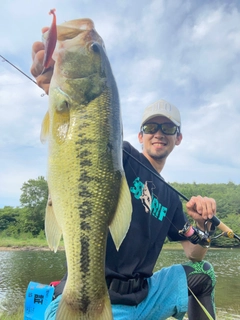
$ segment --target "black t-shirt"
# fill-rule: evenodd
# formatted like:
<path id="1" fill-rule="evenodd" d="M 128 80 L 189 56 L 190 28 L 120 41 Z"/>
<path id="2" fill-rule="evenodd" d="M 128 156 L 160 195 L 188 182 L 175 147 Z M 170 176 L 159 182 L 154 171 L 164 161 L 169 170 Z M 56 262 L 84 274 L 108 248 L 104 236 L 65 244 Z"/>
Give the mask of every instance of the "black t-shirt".
<path id="1" fill-rule="evenodd" d="M 150 277 L 166 237 L 173 241 L 179 241 L 184 240 L 177 231 L 182 229 L 187 220 L 185 214 L 183 213 L 181 201 L 176 193 L 157 177 L 129 156 L 123 152 L 123 164 L 127 180 L 130 190 L 133 208 L 132 218 L 128 232 L 118 251 L 116 249 L 110 233 L 108 235 L 106 257 L 106 277 L 107 283 L 113 279 L 118 279 L 124 282 L 130 279 L 140 279 Z M 141 290 L 132 293 L 124 294 L 109 289 L 110 298 L 113 304 L 137 305 L 147 296 L 148 290 L 146 282 L 144 282 Z M 158 174 L 144 155 L 132 147 L 128 142 L 124 142 L 123 147 L 125 150 L 158 175 Z M 55 290 L 55 296 L 61 294 L 67 278 L 65 276 Z"/>
<path id="2" fill-rule="evenodd" d="M 184 239 L 178 234 L 178 230 L 182 229 L 187 219 L 182 209 L 182 205 L 178 195 L 170 188 L 152 173 L 138 163 L 128 155 L 123 152 L 123 164 L 132 199 L 133 208 L 132 219 L 129 230 L 118 251 L 116 249 L 111 236 L 109 232 L 107 243 L 106 262 L 106 279 L 116 278 L 124 280 L 142 277 L 146 278 L 151 276 L 154 267 L 166 237 L 173 241 L 180 241 Z M 137 304 L 147 295 L 147 287 L 140 292 L 123 296 L 113 291 L 109 290 L 112 303 Z M 128 142 L 124 142 L 123 146 L 125 150 L 150 169 L 159 175 L 144 155 L 131 146 Z"/>

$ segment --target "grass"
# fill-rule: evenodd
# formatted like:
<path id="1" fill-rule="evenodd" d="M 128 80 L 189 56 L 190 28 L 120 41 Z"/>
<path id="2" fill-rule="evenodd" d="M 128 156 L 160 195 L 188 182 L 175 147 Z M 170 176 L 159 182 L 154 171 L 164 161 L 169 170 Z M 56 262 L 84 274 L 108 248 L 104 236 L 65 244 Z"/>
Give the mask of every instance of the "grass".
<path id="1" fill-rule="evenodd" d="M 3 320 L 22 320 L 23 318 L 23 308 L 23 307 L 19 309 L 21 310 L 11 313 L 5 313 L 1 314 L 0 312 L 0 319 Z"/>
<path id="2" fill-rule="evenodd" d="M 14 247 L 12 248 L 18 247 L 33 246 L 40 247 L 47 246 L 47 243 L 45 239 L 44 240 L 36 238 L 26 239 L 18 239 L 11 237 L 8 237 L 4 238 L 0 238 L 0 247 Z"/>
<path id="3" fill-rule="evenodd" d="M 22 301 L 20 305 L 20 303 L 14 307 L 12 305 L 11 306 L 9 301 L 7 305 L 6 305 L 3 307 L 7 310 L 13 310 L 10 312 L 5 311 L 1 313 L 1 308 L 0 311 L 0 319 L 3 320 L 21 320 L 23 319 L 24 307 L 24 302 Z"/>
<path id="4" fill-rule="evenodd" d="M 44 248 L 44 247 L 48 248 L 48 246 L 47 242 L 45 238 L 36 238 L 30 237 L 26 235 L 22 235 L 19 237 L 18 238 L 14 237 L 2 237 L 0 234 L 0 247 L 16 249 L 16 248 L 33 247 Z M 63 246 L 63 241 L 61 241 L 59 246 Z"/>
<path id="5" fill-rule="evenodd" d="M 183 250 L 183 248 L 181 244 L 182 243 L 174 242 L 167 242 L 167 243 L 163 245 L 163 249 L 167 249 L 167 250 L 171 249 L 176 250 L 174 249 L 179 249 Z"/>
<path id="6" fill-rule="evenodd" d="M 46 240 L 45 237 L 40 237 L 32 238 L 34 237 L 27 235 L 29 234 L 23 234 L 18 237 L 9 237 L 1 236 L 1 233 L 0 235 L 0 248 L 10 248 L 14 249 L 27 247 L 31 247 L 48 248 L 48 245 Z M 181 244 L 177 243 L 166 243 L 168 244 L 164 244 L 163 249 L 168 249 L 166 250 L 173 249 L 182 249 L 182 248 Z M 63 240 L 61 240 L 60 245 L 60 246 L 64 246 Z"/>
<path id="7" fill-rule="evenodd" d="M 3 248 L 15 249 L 31 247 L 37 248 L 41 249 L 48 248 L 48 245 L 46 239 L 37 237 L 38 238 L 33 238 L 32 236 L 24 235 L 24 234 L 19 236 L 18 238 L 14 237 L 5 237 L 0 235 L 0 251 L 2 247 Z M 163 249 L 168 249 L 166 250 L 173 249 L 182 249 L 182 248 L 181 244 L 177 243 L 166 243 L 168 244 L 164 244 Z M 65 246 L 63 240 L 61 240 L 59 249 L 61 249 Z"/>
<path id="8" fill-rule="evenodd" d="M 24 309 L 23 311 L 23 306 L 24 305 L 20 306 L 18 310 L 16 310 L 13 312 L 9 313 L 5 312 L 2 314 L 0 312 L 0 319 L 3 320 L 21 320 L 23 319 L 23 315 Z M 217 312 L 217 319 L 222 320 L 235 320 L 240 319 L 240 316 L 228 315 L 227 312 L 226 312 L 221 311 Z M 174 320 L 175 318 L 170 317 L 168 320 Z M 185 315 L 184 320 L 188 320 L 188 317 L 186 316 Z"/>

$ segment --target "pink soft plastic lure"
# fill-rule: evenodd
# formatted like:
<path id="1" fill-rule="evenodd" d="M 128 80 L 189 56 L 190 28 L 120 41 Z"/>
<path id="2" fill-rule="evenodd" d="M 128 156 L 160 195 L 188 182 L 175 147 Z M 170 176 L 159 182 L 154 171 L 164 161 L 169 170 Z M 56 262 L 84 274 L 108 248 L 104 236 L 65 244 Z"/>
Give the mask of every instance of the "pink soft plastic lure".
<path id="1" fill-rule="evenodd" d="M 48 35 L 46 39 L 45 46 L 45 53 L 43 62 L 43 66 L 44 68 L 43 73 L 49 66 L 51 61 L 52 55 L 54 51 L 56 45 L 57 37 L 57 31 L 55 9 L 51 9 L 49 13 L 53 15 L 53 18 L 51 26 L 48 32 Z"/>

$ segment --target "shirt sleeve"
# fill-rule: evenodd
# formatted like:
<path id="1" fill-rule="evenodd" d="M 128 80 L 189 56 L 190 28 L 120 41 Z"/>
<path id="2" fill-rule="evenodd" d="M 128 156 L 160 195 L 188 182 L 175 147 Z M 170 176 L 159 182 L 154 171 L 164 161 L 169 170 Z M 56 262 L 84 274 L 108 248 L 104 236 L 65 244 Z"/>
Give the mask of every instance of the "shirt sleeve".
<path id="1" fill-rule="evenodd" d="M 129 154 L 133 154 L 134 156 L 138 157 L 139 153 L 129 142 L 125 141 L 123 141 L 123 165 L 125 165 L 129 158 L 129 155 L 128 154 L 124 152 L 124 150 L 128 152 Z"/>
<path id="2" fill-rule="evenodd" d="M 167 237 L 168 237 L 169 241 L 183 241 L 186 239 L 179 234 L 179 230 L 182 230 L 184 226 L 187 221 L 187 218 L 184 212 L 183 211 L 182 204 L 179 198 L 178 199 L 178 205 L 172 221 L 171 224 Z"/>

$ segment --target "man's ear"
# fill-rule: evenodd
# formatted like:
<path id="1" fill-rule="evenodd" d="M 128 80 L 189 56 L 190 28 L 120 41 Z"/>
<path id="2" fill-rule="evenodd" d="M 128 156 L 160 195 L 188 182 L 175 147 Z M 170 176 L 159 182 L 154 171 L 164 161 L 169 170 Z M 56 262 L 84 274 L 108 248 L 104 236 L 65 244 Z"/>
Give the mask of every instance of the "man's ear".
<path id="1" fill-rule="evenodd" d="M 138 139 L 141 144 L 143 143 L 143 133 L 141 130 L 138 134 Z"/>
<path id="2" fill-rule="evenodd" d="M 176 146 L 180 145 L 181 142 L 183 137 L 182 134 L 183 133 L 178 133 L 176 138 L 175 145 L 178 145 Z"/>

